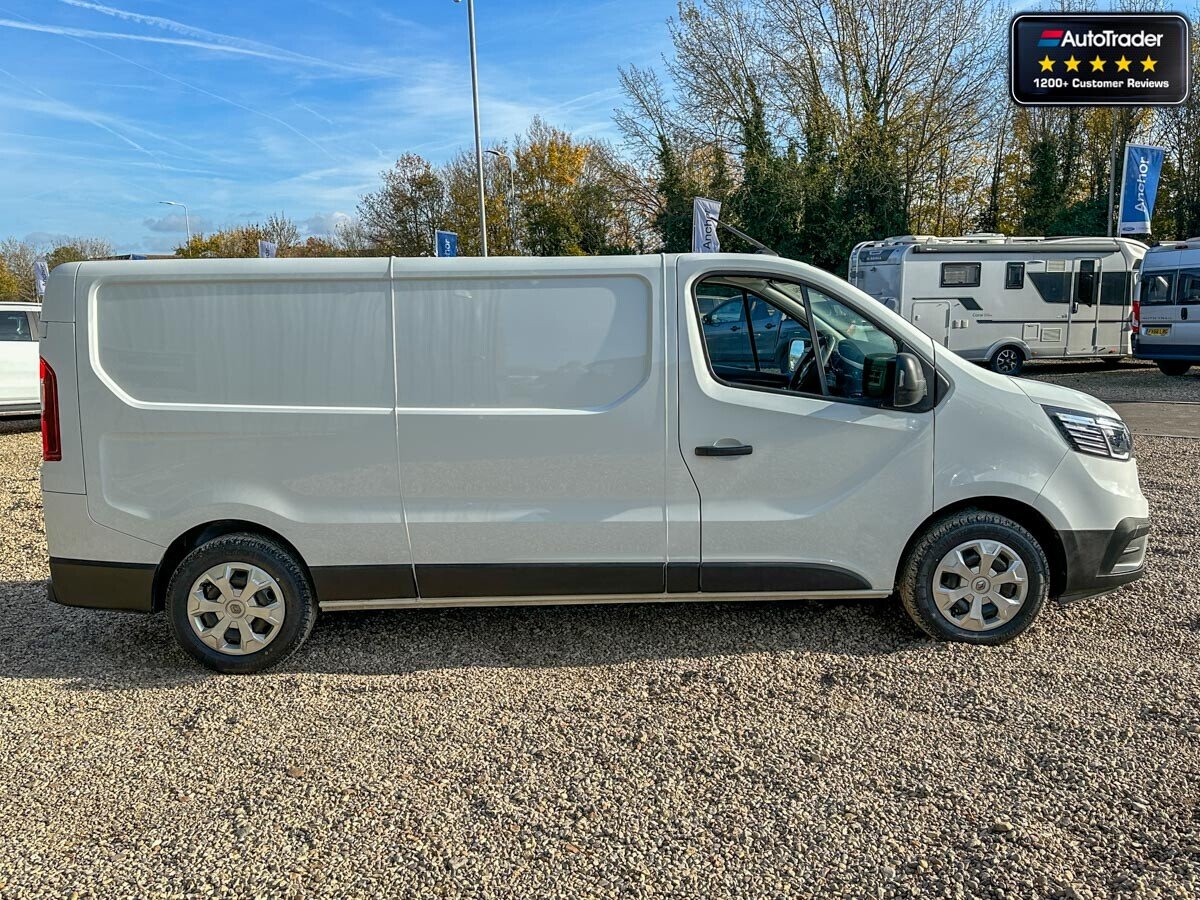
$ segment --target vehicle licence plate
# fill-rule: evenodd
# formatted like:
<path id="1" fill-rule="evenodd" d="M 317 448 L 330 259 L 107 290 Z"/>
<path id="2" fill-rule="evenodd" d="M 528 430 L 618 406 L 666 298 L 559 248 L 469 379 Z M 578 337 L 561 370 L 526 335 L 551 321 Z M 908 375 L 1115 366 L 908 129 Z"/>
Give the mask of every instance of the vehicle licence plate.
<path id="1" fill-rule="evenodd" d="M 1148 327 L 1145 333 L 1149 336 L 1165 336 L 1169 335 L 1170 329 L 1169 327 Z"/>

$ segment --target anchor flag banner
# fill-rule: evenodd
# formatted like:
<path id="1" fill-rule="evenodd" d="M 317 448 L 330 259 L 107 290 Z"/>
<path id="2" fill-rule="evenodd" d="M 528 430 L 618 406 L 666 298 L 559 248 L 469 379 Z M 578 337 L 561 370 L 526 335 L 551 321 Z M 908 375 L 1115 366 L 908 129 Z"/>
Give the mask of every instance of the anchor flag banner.
<path id="1" fill-rule="evenodd" d="M 47 260 L 43 259 L 39 259 L 35 261 L 34 268 L 36 295 L 40 298 L 44 297 L 46 290 L 49 274 L 49 268 Z"/>
<path id="2" fill-rule="evenodd" d="M 1055 14 L 1051 13 L 1018 14 L 1012 21 L 1010 35 L 1010 87 L 1012 98 L 1021 105 L 1127 105 L 1152 106 L 1182 104 L 1189 95 L 1191 73 L 1189 20 L 1180 14 L 1128 13 Z"/>
<path id="3" fill-rule="evenodd" d="M 261 258 L 275 258 L 277 255 L 278 247 L 276 243 L 264 240 L 258 240 L 258 256 Z"/>
<path id="4" fill-rule="evenodd" d="M 693 214 L 693 231 L 692 252 L 713 253 L 720 252 L 720 243 L 717 231 L 717 222 L 719 218 L 722 205 L 719 201 L 698 197 L 694 199 Z"/>
<path id="5" fill-rule="evenodd" d="M 1122 235 L 1151 233 L 1151 221 L 1165 152 L 1163 148 L 1130 143 L 1126 145 L 1118 231 Z"/>
<path id="6" fill-rule="evenodd" d="M 435 256 L 440 257 L 456 257 L 458 249 L 458 233 L 446 231 L 438 230 L 435 233 Z"/>

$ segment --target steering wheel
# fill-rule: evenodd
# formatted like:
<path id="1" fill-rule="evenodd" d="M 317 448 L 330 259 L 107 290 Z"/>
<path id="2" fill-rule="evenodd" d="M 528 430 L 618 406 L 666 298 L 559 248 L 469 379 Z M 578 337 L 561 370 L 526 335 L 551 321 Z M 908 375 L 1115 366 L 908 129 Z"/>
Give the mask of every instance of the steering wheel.
<path id="1" fill-rule="evenodd" d="M 821 352 L 821 364 L 827 371 L 834 347 L 834 343 L 823 336 L 819 336 L 817 343 L 811 346 L 801 358 L 791 376 L 787 388 L 791 391 L 810 393 L 820 393 L 819 384 L 820 373 L 817 367 L 816 348 Z"/>

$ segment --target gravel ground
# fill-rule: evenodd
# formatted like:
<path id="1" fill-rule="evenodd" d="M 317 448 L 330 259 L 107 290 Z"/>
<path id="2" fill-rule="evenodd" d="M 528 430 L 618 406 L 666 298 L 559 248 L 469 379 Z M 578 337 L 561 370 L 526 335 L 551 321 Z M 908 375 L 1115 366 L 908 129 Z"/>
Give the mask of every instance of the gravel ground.
<path id="1" fill-rule="evenodd" d="M 1042 361 L 1027 365 L 1021 376 L 1051 382 L 1092 394 L 1108 402 L 1137 401 L 1200 401 L 1200 366 L 1195 366 L 1186 375 L 1174 377 L 1163 375 L 1154 363 L 1139 360 L 1127 359 L 1114 370 L 1097 361 L 1064 360 Z"/>
<path id="2" fill-rule="evenodd" d="M 1005 648 L 933 644 L 918 635 L 893 603 L 788 603 L 424 611 L 328 616 L 284 670 L 253 678 L 209 676 L 173 647 L 164 618 L 73 610 L 48 604 L 37 482 L 38 436 L 6 425 L 0 431 L 0 637 L 0 892 L 20 896 L 500 896 L 1194 897 L 1200 893 L 1200 535 L 1195 506 L 1200 442 L 1139 437 L 1136 448 L 1156 523 L 1146 578 L 1111 596 L 1048 609 L 1029 633 Z"/>

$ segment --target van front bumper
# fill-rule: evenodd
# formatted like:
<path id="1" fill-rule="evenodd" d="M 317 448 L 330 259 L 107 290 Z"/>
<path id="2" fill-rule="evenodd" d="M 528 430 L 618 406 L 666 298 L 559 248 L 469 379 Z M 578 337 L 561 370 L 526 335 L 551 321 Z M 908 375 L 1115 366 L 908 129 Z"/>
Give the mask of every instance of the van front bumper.
<path id="1" fill-rule="evenodd" d="M 1060 599 L 1068 602 L 1106 593 L 1140 578 L 1143 574 L 1150 526 L 1147 518 L 1127 517 L 1111 530 L 1061 531 L 1066 563 L 1066 583 Z"/>
<path id="2" fill-rule="evenodd" d="M 156 568 L 154 564 L 121 563 L 55 558 L 51 557 L 49 565 L 51 577 L 48 586 L 48 599 L 64 606 L 143 612 L 151 612 L 153 608 L 153 584 Z"/>

